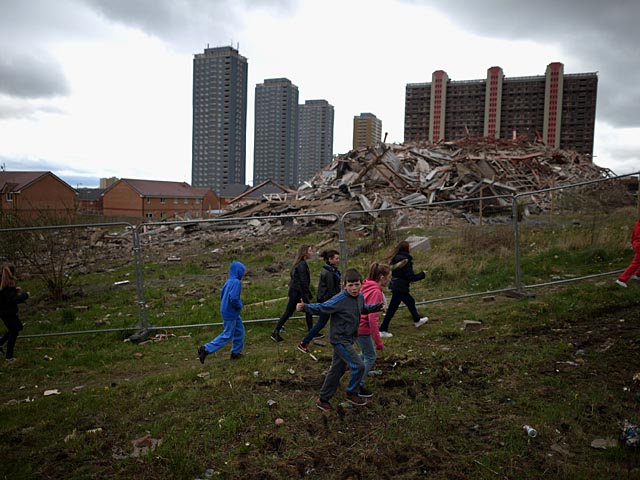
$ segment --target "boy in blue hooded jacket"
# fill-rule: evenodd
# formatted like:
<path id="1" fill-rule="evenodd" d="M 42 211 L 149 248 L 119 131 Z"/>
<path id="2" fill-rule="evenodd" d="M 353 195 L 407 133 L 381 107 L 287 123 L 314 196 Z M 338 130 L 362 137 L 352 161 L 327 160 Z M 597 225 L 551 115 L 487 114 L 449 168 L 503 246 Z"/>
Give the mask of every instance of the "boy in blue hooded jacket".
<path id="1" fill-rule="evenodd" d="M 246 267 L 240 262 L 236 261 L 232 261 L 229 270 L 229 277 L 222 289 L 220 294 L 221 300 L 220 305 L 220 309 L 223 321 L 223 332 L 212 340 L 204 345 L 198 347 L 198 358 L 203 365 L 207 355 L 220 349 L 232 340 L 231 359 L 237 359 L 241 357 L 244 343 L 245 330 L 240 315 L 243 305 L 241 297 L 242 283 L 241 281 L 246 271 Z"/>

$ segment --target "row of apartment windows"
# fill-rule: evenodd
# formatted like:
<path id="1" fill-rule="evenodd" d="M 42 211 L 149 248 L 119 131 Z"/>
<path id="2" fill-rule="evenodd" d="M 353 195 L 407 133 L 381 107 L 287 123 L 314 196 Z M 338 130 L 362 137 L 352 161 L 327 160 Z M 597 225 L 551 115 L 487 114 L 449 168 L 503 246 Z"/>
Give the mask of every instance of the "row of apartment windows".
<path id="1" fill-rule="evenodd" d="M 158 197 L 160 202 L 160 204 L 166 204 L 168 198 L 164 197 Z M 180 202 L 180 198 L 176 197 L 174 198 L 173 199 L 173 204 L 179 204 Z M 201 203 L 201 199 L 193 199 L 193 203 L 197 205 Z M 147 196 L 146 201 L 147 204 L 151 204 L 152 198 Z M 185 198 L 183 199 L 182 199 L 184 204 L 189 204 L 189 198 Z"/>

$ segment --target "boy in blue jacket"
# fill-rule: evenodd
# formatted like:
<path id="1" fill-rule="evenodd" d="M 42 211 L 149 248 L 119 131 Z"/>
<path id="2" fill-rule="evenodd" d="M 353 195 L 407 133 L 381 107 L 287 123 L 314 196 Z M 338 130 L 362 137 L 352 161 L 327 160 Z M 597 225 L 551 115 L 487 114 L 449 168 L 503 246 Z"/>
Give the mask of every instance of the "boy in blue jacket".
<path id="1" fill-rule="evenodd" d="M 297 303 L 297 310 L 315 315 L 326 314 L 330 315 L 329 338 L 334 350 L 331 366 L 327 373 L 316 404 L 319 409 L 326 411 L 331 410 L 330 400 L 336 393 L 341 378 L 348 366 L 352 372 L 346 389 L 347 399 L 350 403 L 359 406 L 366 405 L 366 401 L 359 393 L 360 386 L 364 373 L 364 364 L 354 345 L 357 338 L 360 319 L 361 314 L 368 314 L 386 310 L 385 303 L 365 304 L 363 296 L 360 292 L 362 281 L 362 275 L 355 269 L 348 269 L 345 275 L 345 286 L 342 291 L 324 303 L 307 304 L 303 302 Z"/>
<path id="2" fill-rule="evenodd" d="M 223 321 L 223 332 L 215 338 L 204 345 L 198 347 L 198 358 L 203 365 L 207 355 L 218 350 L 232 340 L 231 359 L 233 360 L 241 357 L 244 343 L 245 330 L 240 315 L 243 305 L 241 297 L 242 283 L 241 281 L 246 271 L 246 267 L 240 262 L 236 261 L 232 261 L 229 270 L 229 277 L 222 289 L 220 294 L 221 300 L 220 305 L 220 309 Z"/>

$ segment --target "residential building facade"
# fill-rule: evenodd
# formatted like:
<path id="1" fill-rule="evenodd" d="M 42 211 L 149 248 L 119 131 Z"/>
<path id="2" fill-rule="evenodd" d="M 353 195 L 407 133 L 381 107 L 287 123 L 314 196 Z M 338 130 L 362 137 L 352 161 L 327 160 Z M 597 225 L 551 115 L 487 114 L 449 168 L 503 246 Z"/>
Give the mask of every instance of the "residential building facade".
<path id="1" fill-rule="evenodd" d="M 255 95 L 255 129 L 253 186 L 268 180 L 272 180 L 286 187 L 296 187 L 299 182 L 298 159 L 298 87 L 286 78 L 267 79 L 261 84 L 256 84 Z"/>
<path id="2" fill-rule="evenodd" d="M 298 171 L 299 183 L 312 178 L 319 170 L 329 165 L 332 160 L 333 150 L 334 107 L 325 100 L 306 100 L 304 104 L 298 106 L 298 139 L 299 143 L 298 162 Z"/>
<path id="3" fill-rule="evenodd" d="M 374 114 L 366 112 L 354 117 L 353 126 L 353 149 L 371 146 L 375 145 L 381 141 L 382 129 L 382 122 Z"/>
<path id="4" fill-rule="evenodd" d="M 193 66 L 193 93 L 192 168 L 192 183 L 194 187 L 210 188 L 219 193 L 224 184 L 245 184 L 246 142 L 247 89 L 248 61 L 235 48 L 228 47 L 206 48 L 203 53 L 194 55 Z"/>
<path id="5" fill-rule="evenodd" d="M 556 148 L 571 149 L 582 153 L 593 154 L 593 147 L 598 79 L 597 73 L 564 74 L 564 64 L 557 62 L 548 64 L 545 75 L 507 78 L 500 67 L 489 67 L 485 80 L 451 81 L 445 71 L 439 70 L 433 73 L 431 82 L 406 85 L 404 142 L 428 142 L 435 143 L 442 140 L 454 140 L 466 137 L 486 136 L 496 138 L 512 138 L 520 135 L 537 136 L 548 145 Z"/>
<path id="6" fill-rule="evenodd" d="M 105 216 L 122 217 L 134 217 L 152 221 L 171 220 L 179 218 L 206 218 L 208 211 L 220 210 L 220 202 L 214 191 L 208 188 L 192 187 L 184 182 L 180 182 L 145 180 L 122 178 L 105 190 L 103 194 L 103 212 Z"/>
<path id="7" fill-rule="evenodd" d="M 9 218 L 21 221 L 39 219 L 45 222 L 74 217 L 77 207 L 77 195 L 75 190 L 69 185 L 51 172 L 37 171 L 0 171 L 0 213 L 5 220 Z"/>

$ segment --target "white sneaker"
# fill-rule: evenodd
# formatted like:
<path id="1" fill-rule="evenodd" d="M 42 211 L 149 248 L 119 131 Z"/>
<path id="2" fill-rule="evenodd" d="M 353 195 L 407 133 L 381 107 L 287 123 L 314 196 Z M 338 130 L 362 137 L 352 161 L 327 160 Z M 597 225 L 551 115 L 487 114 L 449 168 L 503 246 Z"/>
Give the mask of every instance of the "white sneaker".
<path id="1" fill-rule="evenodd" d="M 427 317 L 421 317 L 419 321 L 414 323 L 414 326 L 417 328 L 421 327 L 423 325 L 428 322 L 429 318 Z"/>
<path id="2" fill-rule="evenodd" d="M 616 279 L 615 283 L 620 286 L 626 288 L 627 288 L 627 284 L 624 282 L 618 279 Z"/>
<path id="3" fill-rule="evenodd" d="M 634 280 L 640 280 L 640 276 L 637 275 L 637 274 L 633 274 L 635 275 L 632 275 L 631 279 Z"/>
<path id="4" fill-rule="evenodd" d="M 380 331 L 380 337 L 383 338 L 389 338 L 393 337 L 393 334 L 389 332 L 384 331 Z"/>

